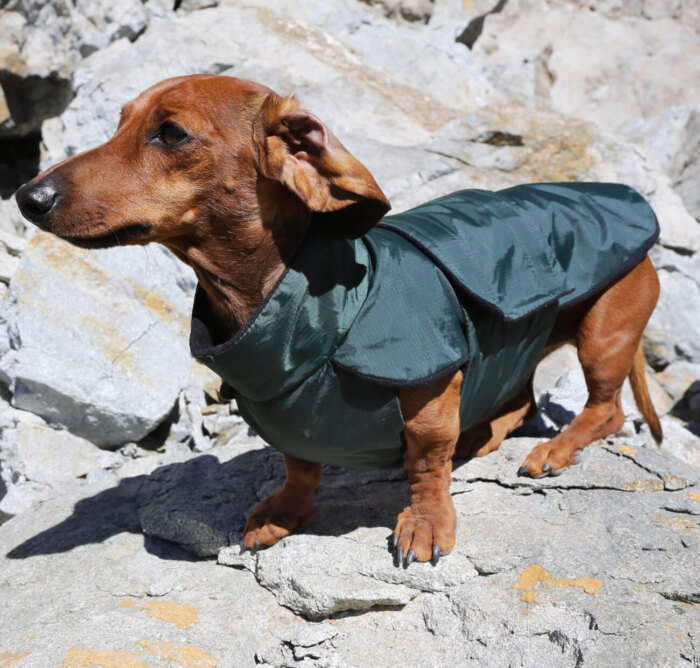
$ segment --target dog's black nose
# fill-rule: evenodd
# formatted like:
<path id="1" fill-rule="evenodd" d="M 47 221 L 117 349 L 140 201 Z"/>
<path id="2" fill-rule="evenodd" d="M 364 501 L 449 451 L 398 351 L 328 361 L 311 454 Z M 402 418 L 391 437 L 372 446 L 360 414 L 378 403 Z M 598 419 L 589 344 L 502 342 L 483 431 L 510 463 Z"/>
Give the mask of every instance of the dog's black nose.
<path id="1" fill-rule="evenodd" d="M 43 219 L 49 214 L 56 202 L 58 194 L 54 186 L 50 181 L 45 180 L 35 184 L 30 182 L 21 187 L 16 194 L 16 200 L 21 212 L 25 218 L 36 224 L 40 224 Z"/>

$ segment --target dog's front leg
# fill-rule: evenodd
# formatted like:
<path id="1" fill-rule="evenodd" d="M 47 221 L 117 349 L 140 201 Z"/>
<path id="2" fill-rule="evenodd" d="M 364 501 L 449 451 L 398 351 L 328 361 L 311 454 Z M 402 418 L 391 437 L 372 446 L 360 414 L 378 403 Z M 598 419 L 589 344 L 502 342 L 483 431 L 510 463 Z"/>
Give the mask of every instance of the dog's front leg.
<path id="1" fill-rule="evenodd" d="M 455 543 L 456 515 L 450 493 L 452 465 L 451 461 L 459 435 L 459 407 L 462 373 L 458 372 L 427 386 L 400 390 L 399 397 L 405 423 L 404 432 L 406 447 L 403 463 L 408 472 L 410 491 L 410 505 L 399 515 L 393 538 L 399 564 L 405 559 L 406 566 L 415 560 L 437 562 L 441 554 L 451 551 Z"/>
<path id="2" fill-rule="evenodd" d="M 284 454 L 287 476 L 283 486 L 258 505 L 248 519 L 244 532 L 244 544 L 249 549 L 256 549 L 270 546 L 296 529 L 302 524 L 310 524 L 313 514 L 313 495 L 319 486 L 322 473 L 321 464 L 307 462 Z"/>

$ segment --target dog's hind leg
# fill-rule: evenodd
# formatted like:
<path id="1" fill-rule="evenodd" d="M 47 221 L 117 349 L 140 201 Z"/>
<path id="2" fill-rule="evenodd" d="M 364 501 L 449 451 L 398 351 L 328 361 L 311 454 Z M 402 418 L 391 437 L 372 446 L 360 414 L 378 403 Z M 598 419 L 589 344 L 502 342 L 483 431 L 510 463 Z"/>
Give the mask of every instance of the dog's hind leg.
<path id="1" fill-rule="evenodd" d="M 457 443 L 455 457 L 466 459 L 483 456 L 498 449 L 505 438 L 513 431 L 536 417 L 537 413 L 537 408 L 532 387 L 533 378 L 531 377 L 521 391 L 497 409 L 493 415 L 462 432 Z"/>
<path id="2" fill-rule="evenodd" d="M 303 524 L 309 524 L 313 516 L 313 496 L 320 483 L 322 472 L 321 464 L 308 462 L 284 454 L 287 477 L 282 487 L 259 504 L 248 518 L 244 532 L 244 544 L 249 549 L 256 549 L 269 546 L 286 536 Z"/>
<path id="3" fill-rule="evenodd" d="M 459 434 L 459 405 L 462 373 L 458 372 L 451 376 L 447 376 L 428 386 L 403 389 L 398 393 L 405 422 L 404 433 L 406 444 L 403 463 L 407 469 L 410 489 L 410 505 L 399 515 L 393 538 L 400 565 L 405 554 L 406 566 L 413 561 L 437 561 L 441 555 L 451 551 L 455 543 L 456 515 L 450 492 L 452 465 L 451 461 Z"/>
<path id="4" fill-rule="evenodd" d="M 579 359 L 582 366 L 589 395 L 584 409 L 561 434 L 549 441 L 538 444 L 527 457 L 518 473 L 531 476 L 556 475 L 573 463 L 578 452 L 594 441 L 621 430 L 625 419 L 621 404 L 621 391 L 624 379 L 633 374 L 637 387 L 635 394 L 645 417 L 659 437 L 658 419 L 649 398 L 645 383 L 640 383 L 640 372 L 643 380 L 643 358 L 638 352 L 644 328 L 655 306 L 659 292 L 659 283 L 655 269 L 647 257 L 626 275 L 601 294 L 592 304 L 581 320 L 576 337 Z"/>

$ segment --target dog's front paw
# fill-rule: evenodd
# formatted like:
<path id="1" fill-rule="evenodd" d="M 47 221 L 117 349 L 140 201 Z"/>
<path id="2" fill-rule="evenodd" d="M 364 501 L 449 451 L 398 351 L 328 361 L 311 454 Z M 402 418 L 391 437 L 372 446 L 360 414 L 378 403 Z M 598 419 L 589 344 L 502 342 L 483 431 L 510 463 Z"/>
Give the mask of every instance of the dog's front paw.
<path id="1" fill-rule="evenodd" d="M 243 541 L 246 548 L 253 550 L 270 546 L 289 534 L 303 524 L 310 524 L 313 514 L 313 506 L 310 500 L 300 498 L 294 495 L 285 493 L 284 489 L 280 489 L 260 503 L 248 518 L 244 532 Z"/>
<path id="2" fill-rule="evenodd" d="M 406 567 L 414 561 L 432 561 L 435 565 L 441 556 L 451 551 L 455 544 L 456 516 L 452 502 L 449 497 L 444 503 L 431 504 L 430 508 L 409 506 L 399 515 L 397 525 L 391 538 L 393 547 L 396 551 L 397 566 L 402 564 Z"/>

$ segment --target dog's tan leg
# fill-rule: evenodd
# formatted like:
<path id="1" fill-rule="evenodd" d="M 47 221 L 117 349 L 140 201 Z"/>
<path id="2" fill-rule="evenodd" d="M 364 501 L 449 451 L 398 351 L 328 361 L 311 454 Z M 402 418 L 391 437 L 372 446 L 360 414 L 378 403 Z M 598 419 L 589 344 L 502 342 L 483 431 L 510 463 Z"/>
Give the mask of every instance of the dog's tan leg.
<path id="1" fill-rule="evenodd" d="M 307 462 L 284 454 L 287 477 L 282 487 L 259 504 L 248 518 L 244 532 L 244 544 L 249 550 L 269 546 L 288 535 L 302 524 L 311 522 L 313 514 L 313 495 L 319 486 L 323 468 L 320 464 Z"/>
<path id="2" fill-rule="evenodd" d="M 533 378 L 531 377 L 525 387 L 514 397 L 509 400 L 498 409 L 495 415 L 475 425 L 461 434 L 457 443 L 455 455 L 460 458 L 480 457 L 498 449 L 505 438 L 513 431 L 536 417 L 537 410 L 532 387 Z"/>
<path id="3" fill-rule="evenodd" d="M 456 515 L 449 490 L 452 470 L 451 460 L 459 434 L 459 403 L 462 378 L 462 373 L 458 372 L 428 386 L 400 390 L 399 398 L 405 422 L 404 433 L 406 444 L 404 464 L 408 472 L 410 491 L 410 505 L 399 515 L 393 538 L 400 564 L 406 554 L 406 566 L 413 561 L 437 561 L 441 555 L 451 551 L 455 543 Z"/>
<path id="4" fill-rule="evenodd" d="M 593 304 L 581 321 L 576 338 L 579 359 L 583 368 L 589 396 L 584 409 L 561 434 L 549 441 L 538 444 L 524 461 L 518 473 L 534 476 L 557 474 L 574 462 L 577 452 L 596 440 L 617 432 L 624 425 L 624 415 L 621 405 L 621 390 L 623 382 L 630 374 L 643 331 L 656 303 L 659 292 L 659 283 L 655 269 L 647 257 L 624 277 L 605 291 Z"/>

